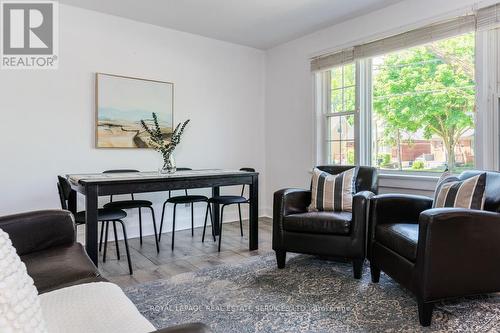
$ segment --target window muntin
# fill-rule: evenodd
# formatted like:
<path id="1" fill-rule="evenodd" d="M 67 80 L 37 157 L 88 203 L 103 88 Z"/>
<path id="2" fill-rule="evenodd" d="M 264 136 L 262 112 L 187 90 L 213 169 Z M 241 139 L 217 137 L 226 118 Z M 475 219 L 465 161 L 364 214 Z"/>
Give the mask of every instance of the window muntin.
<path id="1" fill-rule="evenodd" d="M 355 147 L 354 124 L 354 115 L 344 115 L 342 116 L 334 116 L 328 117 L 328 126 L 329 138 L 327 147 L 328 151 L 328 164 L 347 165 L 351 165 L 355 164 Z"/>
<path id="2" fill-rule="evenodd" d="M 327 134 L 326 145 L 327 163 L 340 165 L 355 164 L 355 116 L 356 104 L 356 65 L 352 63 L 335 68 L 327 72 L 329 79 L 329 108 L 326 113 L 326 124 Z"/>
<path id="3" fill-rule="evenodd" d="M 331 113 L 353 111 L 355 110 L 356 85 L 355 72 L 355 64 L 353 63 L 334 68 L 335 69 L 330 70 L 331 88 L 331 94 L 330 92 L 331 100 L 330 111 Z"/>

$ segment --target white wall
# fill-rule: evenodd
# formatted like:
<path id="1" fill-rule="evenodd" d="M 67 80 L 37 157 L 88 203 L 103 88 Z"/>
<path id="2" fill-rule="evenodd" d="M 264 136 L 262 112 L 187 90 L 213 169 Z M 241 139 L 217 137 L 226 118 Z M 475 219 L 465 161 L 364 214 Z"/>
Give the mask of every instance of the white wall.
<path id="1" fill-rule="evenodd" d="M 268 176 L 266 184 L 267 201 L 272 200 L 272 194 L 280 188 L 309 186 L 310 178 L 309 172 L 314 164 L 314 105 L 313 77 L 310 71 L 310 57 L 404 31 L 450 16 L 456 16 L 471 11 L 478 1 L 466 0 L 406 0 L 391 6 L 328 28 L 273 48 L 267 52 L 266 109 L 266 172 Z M 423 182 L 415 179 L 407 183 L 412 193 L 431 194 L 435 183 L 427 181 Z M 381 179 L 381 192 L 409 192 L 396 188 L 404 181 L 396 178 Z M 480 6 L 488 5 L 488 2 L 481 2 Z"/>
<path id="2" fill-rule="evenodd" d="M 159 164 L 156 152 L 149 150 L 94 149 L 94 72 L 103 72 L 175 82 L 175 99 L 174 114 L 176 123 L 190 117 L 191 121 L 176 152 L 177 165 L 198 168 L 238 168 L 249 165 L 261 172 L 260 183 L 265 183 L 264 125 L 265 55 L 263 51 L 72 7 L 60 5 L 60 65 L 58 70 L 44 71 L 0 71 L 0 110 L 2 117 L 0 124 L 1 139 L 0 146 L 0 215 L 30 210 L 59 207 L 56 186 L 56 175 L 65 173 L 96 172 L 114 168 L 134 168 L 142 170 L 155 170 Z M 137 235 L 136 212 L 131 212 L 127 222 L 130 236 Z M 161 206 L 156 208 L 158 219 L 165 193 L 139 195 L 144 198 L 152 198 Z M 180 213 L 179 228 L 190 226 L 188 209 Z M 202 225 L 204 210 L 200 206 L 195 224 Z M 144 224 L 150 233 L 152 227 L 145 213 Z M 261 203 L 264 203 L 264 186 L 261 186 Z M 166 227 L 171 228 L 170 210 Z M 80 209 L 85 208 L 80 200 Z M 227 215 L 229 220 L 236 217 Z"/>

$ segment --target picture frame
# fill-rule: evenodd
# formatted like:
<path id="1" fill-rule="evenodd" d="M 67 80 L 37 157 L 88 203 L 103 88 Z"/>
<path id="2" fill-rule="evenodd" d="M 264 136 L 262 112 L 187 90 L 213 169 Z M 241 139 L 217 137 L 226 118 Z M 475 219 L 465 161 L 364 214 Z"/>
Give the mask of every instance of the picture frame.
<path id="1" fill-rule="evenodd" d="M 140 122 L 142 120 L 149 124 L 153 123 L 152 112 L 156 113 L 165 140 L 169 140 L 173 131 L 174 95 L 174 83 L 170 82 L 97 72 L 95 76 L 95 148 L 128 148 L 145 149 L 150 148 L 148 137 Z"/>

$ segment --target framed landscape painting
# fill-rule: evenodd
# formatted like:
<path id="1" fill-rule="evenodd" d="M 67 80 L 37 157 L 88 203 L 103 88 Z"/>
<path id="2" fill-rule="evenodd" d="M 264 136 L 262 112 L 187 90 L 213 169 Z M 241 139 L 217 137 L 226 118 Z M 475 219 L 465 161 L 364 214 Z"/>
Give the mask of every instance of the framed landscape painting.
<path id="1" fill-rule="evenodd" d="M 173 130 L 173 83 L 107 74 L 96 73 L 96 148 L 150 148 L 148 142 L 148 135 L 142 127 L 140 121 L 144 120 L 148 125 L 153 123 L 152 112 L 156 113 L 165 140 L 169 140 Z"/>

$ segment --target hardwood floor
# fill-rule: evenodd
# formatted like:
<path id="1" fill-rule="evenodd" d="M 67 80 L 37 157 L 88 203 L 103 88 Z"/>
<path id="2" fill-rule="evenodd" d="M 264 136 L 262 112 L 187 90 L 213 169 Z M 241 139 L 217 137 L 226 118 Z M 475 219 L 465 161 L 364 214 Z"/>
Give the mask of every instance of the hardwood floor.
<path id="1" fill-rule="evenodd" d="M 195 228 L 194 238 L 191 234 L 191 229 L 175 232 L 175 250 L 171 251 L 171 233 L 163 233 L 160 245 L 160 253 L 156 252 L 154 236 L 143 237 L 142 247 L 138 238 L 129 239 L 129 244 L 133 269 L 133 276 L 129 274 L 124 243 L 120 240 L 119 245 L 121 259 L 117 261 L 115 242 L 108 242 L 107 258 L 106 263 L 102 262 L 102 251 L 99 255 L 99 269 L 105 278 L 123 287 L 132 285 L 171 277 L 175 275 L 217 265 L 238 262 L 248 257 L 271 252 L 272 228 L 272 221 L 268 218 L 259 218 L 259 250 L 249 252 L 248 247 L 248 221 L 243 221 L 244 237 L 240 236 L 239 222 L 224 223 L 222 239 L 221 252 L 217 252 L 217 242 L 214 242 L 208 226 L 204 244 L 201 240 L 203 228 Z M 113 239 L 112 232 L 109 237 Z"/>

